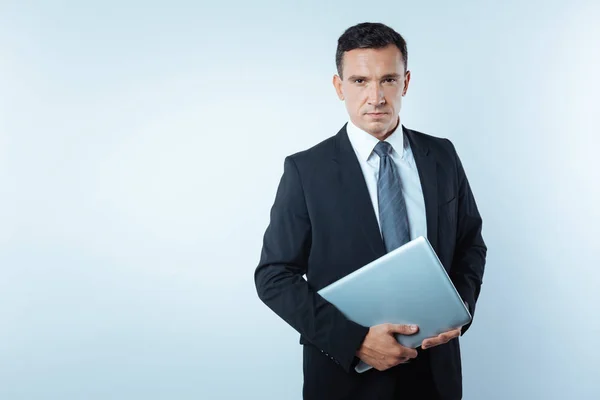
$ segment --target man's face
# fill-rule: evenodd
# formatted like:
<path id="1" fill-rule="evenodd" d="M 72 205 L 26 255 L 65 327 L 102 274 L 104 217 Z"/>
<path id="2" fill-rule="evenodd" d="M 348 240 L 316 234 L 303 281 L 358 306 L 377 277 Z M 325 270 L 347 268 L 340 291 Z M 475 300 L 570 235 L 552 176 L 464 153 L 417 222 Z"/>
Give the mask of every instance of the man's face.
<path id="1" fill-rule="evenodd" d="M 333 81 L 338 97 L 345 102 L 348 113 L 352 122 L 361 129 L 380 139 L 384 139 L 390 131 L 396 127 L 397 117 L 401 108 L 402 97 L 407 91 L 410 79 L 410 72 L 404 72 L 404 64 L 400 50 L 394 45 L 389 45 L 383 48 L 375 49 L 355 49 L 344 53 L 343 60 L 343 80 L 336 74 Z"/>

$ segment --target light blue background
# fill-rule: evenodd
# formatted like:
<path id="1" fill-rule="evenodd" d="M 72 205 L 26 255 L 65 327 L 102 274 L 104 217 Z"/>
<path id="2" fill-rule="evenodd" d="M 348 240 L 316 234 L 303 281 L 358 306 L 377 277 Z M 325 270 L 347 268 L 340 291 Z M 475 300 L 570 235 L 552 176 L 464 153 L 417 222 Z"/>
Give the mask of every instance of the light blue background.
<path id="1" fill-rule="evenodd" d="M 475 323 L 462 340 L 465 399 L 600 399 L 600 321 L 599 182 L 600 4 L 596 1 L 326 2 L 156 2 L 116 1 L 1 2 L 0 7 L 0 399 L 300 399 L 301 352 L 296 333 L 257 299 L 252 278 L 285 157 L 335 134 L 347 118 L 331 84 L 337 38 L 348 27 L 363 20 L 388 23 L 407 38 L 412 82 L 402 110 L 402 122 L 409 127 L 453 140 L 462 158 L 482 213 L 489 258 Z"/>

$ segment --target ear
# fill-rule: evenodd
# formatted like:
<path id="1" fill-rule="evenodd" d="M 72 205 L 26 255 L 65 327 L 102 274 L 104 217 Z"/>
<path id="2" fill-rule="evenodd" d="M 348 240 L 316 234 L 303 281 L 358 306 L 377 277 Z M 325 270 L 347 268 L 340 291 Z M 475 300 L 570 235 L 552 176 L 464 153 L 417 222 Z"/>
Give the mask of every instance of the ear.
<path id="1" fill-rule="evenodd" d="M 332 82 L 337 94 L 339 99 L 343 101 L 344 100 L 344 96 L 342 88 L 342 80 L 337 74 L 333 76 L 333 78 Z"/>
<path id="2" fill-rule="evenodd" d="M 403 93 L 402 91 L 402 96 L 405 96 L 407 92 L 409 85 L 411 76 L 411 72 L 409 71 L 407 71 L 405 75 Z"/>

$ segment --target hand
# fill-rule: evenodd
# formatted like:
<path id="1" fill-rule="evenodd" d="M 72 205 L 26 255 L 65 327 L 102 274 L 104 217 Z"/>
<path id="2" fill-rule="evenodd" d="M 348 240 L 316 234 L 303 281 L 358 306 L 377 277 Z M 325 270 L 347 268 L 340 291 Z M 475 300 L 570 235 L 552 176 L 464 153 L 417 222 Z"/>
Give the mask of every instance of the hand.
<path id="1" fill-rule="evenodd" d="M 416 357 L 418 351 L 403 346 L 398 343 L 395 334 L 412 335 L 418 332 L 418 327 L 414 325 L 382 324 L 370 328 L 361 346 L 355 355 L 366 363 L 379 371 L 383 371 Z"/>
<path id="2" fill-rule="evenodd" d="M 460 336 L 462 327 L 442 333 L 435 337 L 424 339 L 420 348 L 425 349 L 433 347 L 444 344 L 453 339 Z"/>

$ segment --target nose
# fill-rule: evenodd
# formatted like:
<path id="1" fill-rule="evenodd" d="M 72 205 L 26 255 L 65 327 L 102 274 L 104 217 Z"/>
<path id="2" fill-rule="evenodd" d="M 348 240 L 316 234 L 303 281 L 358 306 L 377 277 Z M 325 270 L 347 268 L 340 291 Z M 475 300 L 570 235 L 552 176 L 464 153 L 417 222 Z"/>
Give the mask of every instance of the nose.
<path id="1" fill-rule="evenodd" d="M 378 84 L 374 83 L 368 90 L 368 99 L 367 101 L 369 105 L 373 106 L 377 106 L 385 104 L 384 94 L 383 93 L 383 89 Z"/>

